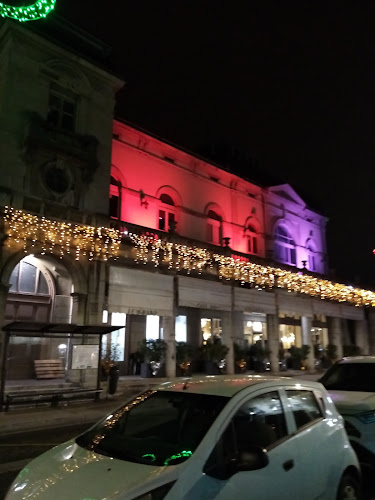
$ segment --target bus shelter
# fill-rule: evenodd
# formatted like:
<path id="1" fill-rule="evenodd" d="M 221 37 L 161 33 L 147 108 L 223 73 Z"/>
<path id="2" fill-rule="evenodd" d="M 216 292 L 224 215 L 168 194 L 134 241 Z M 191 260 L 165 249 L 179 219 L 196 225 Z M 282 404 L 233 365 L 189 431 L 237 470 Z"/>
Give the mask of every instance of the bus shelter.
<path id="1" fill-rule="evenodd" d="M 117 330 L 119 326 L 93 325 L 81 325 L 62 323 L 48 323 L 16 321 L 5 325 L 3 329 L 3 350 L 0 385 L 0 411 L 3 407 L 7 383 L 23 380 L 21 385 L 35 389 L 43 381 L 54 380 L 70 384 L 74 387 L 100 389 L 102 359 L 101 358 L 102 336 Z"/>

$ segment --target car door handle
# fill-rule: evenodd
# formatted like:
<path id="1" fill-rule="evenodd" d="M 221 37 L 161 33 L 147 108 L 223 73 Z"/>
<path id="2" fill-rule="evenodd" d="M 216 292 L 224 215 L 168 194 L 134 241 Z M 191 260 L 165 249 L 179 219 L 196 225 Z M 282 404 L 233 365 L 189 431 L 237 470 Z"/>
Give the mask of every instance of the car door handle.
<path id="1" fill-rule="evenodd" d="M 283 463 L 283 467 L 285 471 L 288 471 L 294 467 L 294 461 L 295 460 L 291 459 Z"/>

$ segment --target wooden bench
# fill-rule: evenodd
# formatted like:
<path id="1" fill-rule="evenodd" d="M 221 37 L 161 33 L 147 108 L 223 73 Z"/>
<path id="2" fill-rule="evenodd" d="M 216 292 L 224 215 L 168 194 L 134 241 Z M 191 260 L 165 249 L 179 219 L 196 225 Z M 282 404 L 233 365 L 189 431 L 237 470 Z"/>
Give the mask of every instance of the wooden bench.
<path id="1" fill-rule="evenodd" d="M 35 373 L 37 379 L 46 379 L 65 378 L 65 371 L 61 359 L 49 359 L 47 360 L 34 360 Z"/>
<path id="2" fill-rule="evenodd" d="M 63 390 L 59 389 L 51 391 L 34 391 L 36 390 L 22 392 L 8 393 L 5 396 L 5 411 L 8 411 L 10 406 L 17 405 L 26 405 L 35 404 L 35 407 L 42 403 L 50 403 L 52 407 L 58 408 L 60 402 L 65 401 L 67 402 L 73 400 L 85 399 L 92 396 L 96 401 L 99 399 L 100 393 L 104 390 L 100 389 L 74 389 L 68 388 Z"/>

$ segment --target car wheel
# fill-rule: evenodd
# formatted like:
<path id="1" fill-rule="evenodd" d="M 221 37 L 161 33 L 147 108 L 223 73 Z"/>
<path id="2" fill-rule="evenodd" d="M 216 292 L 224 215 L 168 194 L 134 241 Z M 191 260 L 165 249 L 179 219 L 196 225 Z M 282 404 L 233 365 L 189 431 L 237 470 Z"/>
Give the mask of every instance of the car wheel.
<path id="1" fill-rule="evenodd" d="M 337 500 L 359 500 L 360 496 L 360 486 L 358 480 L 354 477 L 350 475 L 346 474 L 342 477 L 339 485 L 337 497 Z"/>

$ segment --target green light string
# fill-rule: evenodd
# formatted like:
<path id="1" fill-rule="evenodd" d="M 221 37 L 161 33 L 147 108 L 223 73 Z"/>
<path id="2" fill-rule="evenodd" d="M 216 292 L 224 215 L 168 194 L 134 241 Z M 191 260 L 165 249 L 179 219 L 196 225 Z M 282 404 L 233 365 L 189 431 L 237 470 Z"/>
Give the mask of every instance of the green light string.
<path id="1" fill-rule="evenodd" d="M 164 465 L 167 466 L 171 464 L 169 463 L 180 458 L 185 457 L 189 457 L 192 455 L 192 451 L 186 450 L 181 451 L 181 452 L 174 455 L 173 455 L 165 460 Z"/>
<path id="2" fill-rule="evenodd" d="M 150 458 L 150 461 L 153 462 L 157 459 L 156 458 L 155 455 L 151 453 L 147 453 L 147 454 L 142 455 L 142 458 Z"/>
<path id="3" fill-rule="evenodd" d="M 55 7 L 56 0 L 37 0 L 29 5 L 16 7 L 5 3 L 0 3 L 0 16 L 14 19 L 20 22 L 30 21 L 46 17 Z"/>

